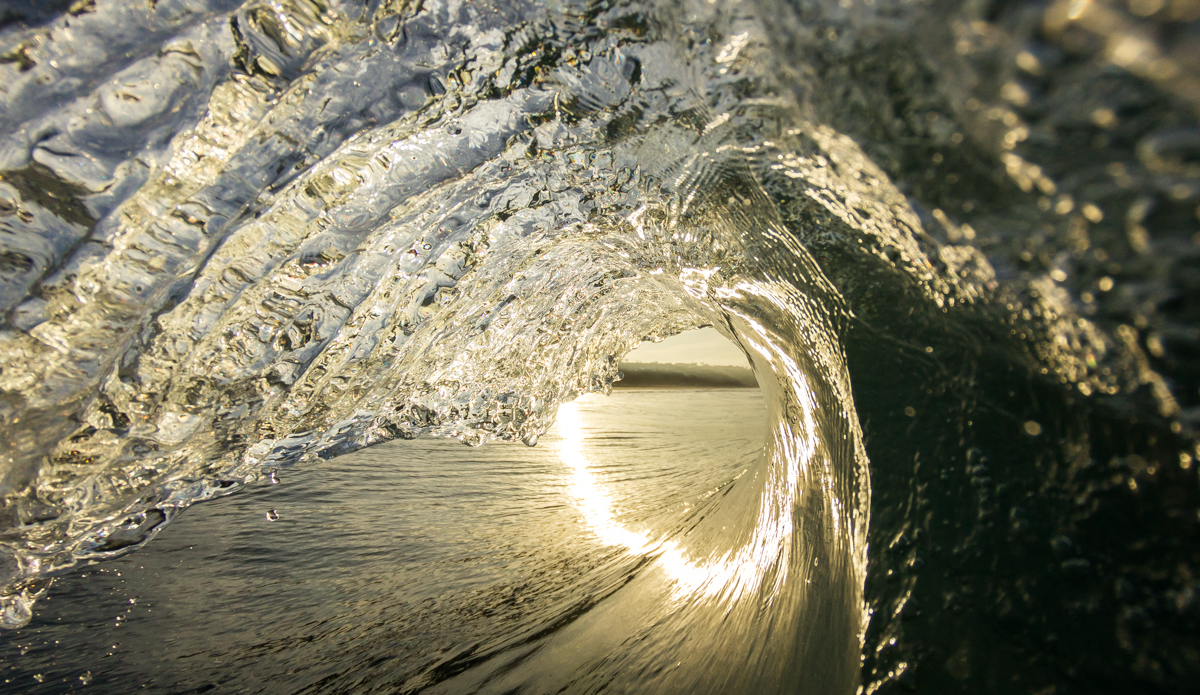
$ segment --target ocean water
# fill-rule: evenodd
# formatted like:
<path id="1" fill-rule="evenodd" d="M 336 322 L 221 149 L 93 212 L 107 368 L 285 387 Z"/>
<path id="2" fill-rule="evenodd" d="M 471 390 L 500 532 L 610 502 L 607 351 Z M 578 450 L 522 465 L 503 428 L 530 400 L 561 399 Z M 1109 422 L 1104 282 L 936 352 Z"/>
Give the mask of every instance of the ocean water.
<path id="1" fill-rule="evenodd" d="M 383 690 L 535 692 L 968 693 L 1190 693 L 1200 679 L 1200 106 L 1200 4 L 1193 0 L 196 0 L 0 1 L 0 628 L 49 630 L 43 606 L 86 602 L 90 584 L 136 563 L 174 521 L 237 508 L 358 451 L 427 451 L 441 437 L 463 453 L 454 466 L 487 461 L 459 484 L 498 510 L 515 499 L 527 526 L 428 549 L 479 559 L 498 546 L 567 567 L 535 577 L 466 560 L 436 575 L 447 587 L 486 581 L 532 590 L 468 601 L 469 620 L 406 604 L 373 621 L 360 612 L 329 631 L 353 636 L 391 629 L 431 660 L 406 670 L 388 662 L 416 652 L 383 649 L 351 675 L 409 673 Z M 736 455 L 699 470 L 617 480 L 602 495 L 584 448 L 547 446 L 586 425 L 578 398 L 609 391 L 625 356 L 641 344 L 710 325 L 753 367 L 765 413 L 760 456 L 731 484 Z M 208 540 L 271 529 L 273 553 L 299 569 L 275 591 L 320 581 L 327 606 L 385 585 L 335 580 L 344 567 L 306 549 L 297 506 L 278 505 L 219 522 Z M 355 511 L 322 519 L 346 550 L 390 564 L 402 527 L 346 532 L 346 514 L 372 519 L 381 507 L 370 470 L 356 470 L 304 493 L 312 505 L 339 485 Z M 691 451 L 721 448 L 720 428 L 680 414 L 670 424 Z M 562 516 L 538 505 L 551 486 L 546 461 L 574 470 Z M 463 491 L 413 483 L 414 505 L 464 504 Z M 237 570 L 183 550 L 217 587 L 242 587 Z M 25 644 L 14 637 L 5 672 L 47 676 Z M 203 628 L 219 648 L 221 624 L 260 623 L 254 612 L 231 609 Z M 504 480 L 516 442 L 535 446 L 517 486 Z M 297 693 L 284 669 L 264 669 L 267 686 Z M 105 634 L 56 617 L 51 623 L 76 637 Z M 265 583 L 274 564 L 260 557 L 242 569 Z M 87 667 L 53 675 L 84 689 Z M 346 663 L 314 648 L 305 666 Z M 160 569 L 151 585 L 169 587 L 176 573 Z M 191 606 L 180 621 L 204 621 L 205 607 Z M 176 690 L 205 688 L 193 671 Z M 177 642 L 173 623 L 151 645 Z"/>
<path id="2" fill-rule="evenodd" d="M 706 651 L 690 655 L 687 641 L 664 655 L 652 626 L 672 619 L 687 602 L 662 600 L 662 564 L 686 560 L 698 525 L 745 476 L 754 477 L 767 427 L 765 403 L 758 390 L 618 391 L 611 396 L 590 395 L 570 404 L 535 448 L 516 443 L 466 448 L 460 442 L 434 439 L 390 443 L 292 470 L 185 513 L 145 551 L 72 573 L 26 627 L 4 635 L 0 677 L 4 693 L 235 692 L 239 693 L 500 692 L 574 683 L 583 691 L 637 691 L 648 674 L 717 668 Z M 621 543 L 620 533 L 645 536 L 645 547 L 632 549 Z M 632 659 L 613 664 L 622 644 L 640 644 Z M 773 640 L 775 649 L 788 650 L 791 635 Z M 774 661 L 779 656 L 757 652 L 750 660 Z"/>

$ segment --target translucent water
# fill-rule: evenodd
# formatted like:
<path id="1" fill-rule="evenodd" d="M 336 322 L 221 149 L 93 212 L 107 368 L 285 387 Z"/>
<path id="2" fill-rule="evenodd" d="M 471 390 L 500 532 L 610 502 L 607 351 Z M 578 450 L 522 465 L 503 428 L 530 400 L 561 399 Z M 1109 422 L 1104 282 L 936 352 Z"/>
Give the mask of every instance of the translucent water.
<path id="1" fill-rule="evenodd" d="M 1183 688 L 1200 671 L 1195 424 L 1200 403 L 1197 209 L 1197 6 L 1193 0 L 1027 4 L 864 2 L 247 2 L 97 0 L 59 9 L 5 5 L 0 52 L 0 427 L 0 601 L 4 626 L 25 625 L 53 576 L 139 548 L 187 506 L 377 442 L 426 436 L 536 443 L 575 396 L 609 389 L 621 357 L 640 342 L 711 324 L 746 353 L 762 386 L 770 423 L 759 474 L 719 503 L 726 524 L 699 551 L 619 528 L 604 499 L 582 499 L 595 532 L 628 555 L 653 553 L 686 625 L 664 622 L 655 645 L 699 634 L 719 676 L 644 674 L 643 687 L 845 692 L 931 685 L 943 689 Z M 775 625 L 819 625 L 820 639 L 797 635 L 780 663 L 757 659 Z"/>
<path id="2" fill-rule="evenodd" d="M 695 672 L 710 653 L 691 642 L 664 664 L 662 639 L 673 633 L 652 628 L 658 620 L 683 620 L 689 633 L 703 611 L 679 611 L 679 601 L 661 600 L 663 575 L 653 568 L 668 551 L 659 545 L 634 554 L 611 538 L 613 529 L 676 544 L 677 551 L 704 558 L 703 517 L 721 513 L 719 500 L 753 478 L 765 431 L 765 403 L 755 390 L 631 392 L 581 398 L 536 447 L 496 444 L 472 450 L 437 438 L 391 443 L 289 471 L 276 486 L 264 480 L 239 494 L 191 509 L 143 551 L 62 578 L 28 627 L 17 631 L 4 648 L 0 678 L 14 693 L 61 692 L 90 670 L 89 692 L 173 692 L 208 687 L 235 692 L 394 692 L 426 687 L 464 693 L 496 678 L 485 692 L 548 681 L 586 680 L 614 688 L 635 688 L 646 682 L 643 672 L 667 667 L 667 673 Z M 624 652 L 575 621 L 600 623 L 636 604 L 644 611 L 626 629 L 642 647 Z M 790 649 L 791 639 L 776 635 L 758 658 L 771 662 Z M 580 645 L 580 633 L 589 634 L 575 657 L 562 658 L 563 644 Z M 609 524 L 594 526 L 599 499 Z M 274 524 L 263 517 L 269 508 L 278 511 Z"/>

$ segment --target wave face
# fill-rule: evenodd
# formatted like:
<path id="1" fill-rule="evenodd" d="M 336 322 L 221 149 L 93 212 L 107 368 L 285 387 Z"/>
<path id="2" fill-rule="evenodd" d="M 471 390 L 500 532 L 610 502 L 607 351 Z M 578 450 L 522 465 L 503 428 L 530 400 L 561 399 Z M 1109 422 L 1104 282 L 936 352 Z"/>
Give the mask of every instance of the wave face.
<path id="1" fill-rule="evenodd" d="M 911 3 L 589 2 L 97 2 L 4 28 L 0 161 L 0 298 L 5 314 L 0 345 L 3 624 L 20 627 L 55 573 L 138 548 L 188 505 L 230 492 L 271 470 L 400 437 L 536 441 L 575 395 L 610 389 L 618 359 L 641 342 L 712 324 L 747 353 L 766 396 L 770 431 L 754 476 L 739 478 L 710 529 L 680 537 L 610 539 L 654 560 L 664 594 L 699 634 L 718 634 L 688 665 L 647 680 L 650 689 L 837 692 L 911 686 L 919 670 L 947 688 L 1001 690 L 1048 633 L 1072 646 L 1028 678 L 1055 689 L 1093 667 L 1171 690 L 1199 671 L 1195 656 L 1170 657 L 1168 633 L 1192 642 L 1196 489 L 1192 457 L 1196 399 L 1193 244 L 1187 215 L 1198 197 L 1191 4 L 1129 10 L 1089 2 L 1032 7 Z M 1130 547 L 1100 521 L 1129 508 L 1139 514 Z M 1102 649 L 1068 634 L 1082 613 L 1103 624 Z M 770 659 L 733 659 L 784 633 L 794 637 Z M 978 620 L 967 626 L 948 617 L 964 605 Z M 1031 587 L 1073 581 L 1078 595 Z M 670 655 L 670 621 L 653 647 Z"/>

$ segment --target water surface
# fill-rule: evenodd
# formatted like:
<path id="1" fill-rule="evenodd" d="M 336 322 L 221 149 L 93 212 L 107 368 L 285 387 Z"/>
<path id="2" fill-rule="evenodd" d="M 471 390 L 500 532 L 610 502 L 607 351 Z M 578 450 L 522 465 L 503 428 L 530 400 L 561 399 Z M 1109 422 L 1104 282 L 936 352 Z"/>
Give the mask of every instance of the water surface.
<path id="1" fill-rule="evenodd" d="M 552 428 L 536 447 L 499 443 L 477 448 L 435 439 L 390 443 L 287 471 L 237 494 L 189 509 L 144 552 L 90 567 L 64 579 L 30 626 L 4 635 L 1 658 L 5 693 L 148 692 L 330 693 L 415 691 L 480 667 L 480 662 L 554 648 L 556 635 L 591 613 L 633 600 L 622 587 L 639 575 L 654 572 L 655 552 L 638 554 L 608 542 L 586 513 L 601 496 L 619 527 L 655 538 L 675 538 L 760 458 L 766 423 L 765 403 L 756 389 L 712 391 L 636 391 L 584 397 L 569 405 L 570 418 Z M 561 666 L 565 682 L 602 670 L 606 645 L 594 644 L 591 652 Z M 634 688 L 628 673 L 606 673 L 612 687 Z M 663 619 L 680 606 L 657 605 L 654 619 Z M 687 644 L 682 643 L 674 661 L 687 661 Z M 581 454 L 587 461 L 585 472 L 571 466 Z M 632 624 L 620 641 L 640 638 Z"/>

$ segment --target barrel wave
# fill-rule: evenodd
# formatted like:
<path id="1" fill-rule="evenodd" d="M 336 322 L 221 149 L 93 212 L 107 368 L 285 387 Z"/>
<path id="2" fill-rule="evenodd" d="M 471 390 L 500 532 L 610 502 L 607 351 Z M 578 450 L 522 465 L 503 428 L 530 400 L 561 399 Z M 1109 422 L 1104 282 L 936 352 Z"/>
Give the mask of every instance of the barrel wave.
<path id="1" fill-rule="evenodd" d="M 1155 27 L 1195 27 L 1190 15 L 1148 16 L 1097 3 L 1019 7 L 897 2 L 395 2 L 99 0 L 45 13 L 29 8 L 3 29 L 0 99 L 0 454 L 0 620 L 20 629 L 55 576 L 138 549 L 185 509 L 278 471 L 391 440 L 425 437 L 536 442 L 558 419 L 574 497 L 592 535 L 636 560 L 621 592 L 595 588 L 599 598 L 530 652 L 499 650 L 408 689 L 451 692 L 581 691 L 854 693 L 933 684 L 946 692 L 1006 692 L 1013 670 L 1048 691 L 1094 682 L 1178 692 L 1200 669 L 1193 537 L 1197 530 L 1195 319 L 1189 210 L 1197 205 L 1194 57 L 1165 30 L 1135 50 L 1121 46 Z M 714 326 L 747 355 L 766 398 L 769 425 L 762 453 L 686 524 L 658 535 L 621 526 L 572 440 L 577 395 L 611 390 L 620 359 L 639 344 L 703 326 Z M 1079 120 L 1070 95 L 1109 84 Z M 1060 656 L 1038 662 L 1044 635 L 1053 634 Z M 1115 513 L 1136 520 L 1122 532 L 1105 527 Z M 602 660 L 578 644 L 613 644 Z M 1091 620 L 1108 637 L 1088 643 Z"/>

